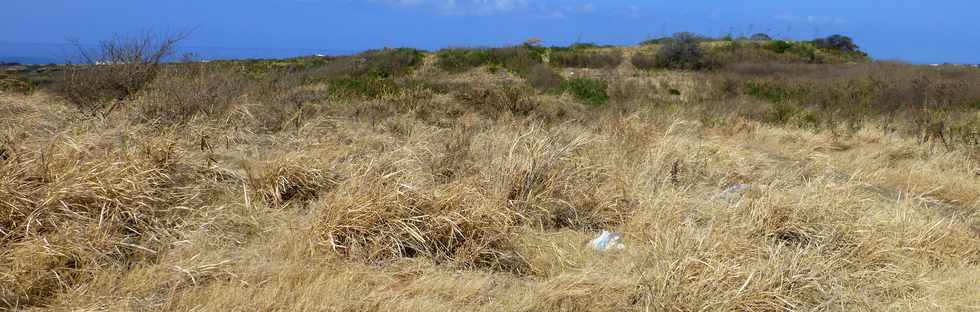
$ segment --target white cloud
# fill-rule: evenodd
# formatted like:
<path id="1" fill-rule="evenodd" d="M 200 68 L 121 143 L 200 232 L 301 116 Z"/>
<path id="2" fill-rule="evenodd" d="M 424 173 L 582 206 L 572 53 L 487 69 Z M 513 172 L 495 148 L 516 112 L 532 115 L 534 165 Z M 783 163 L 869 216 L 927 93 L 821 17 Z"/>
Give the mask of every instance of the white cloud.
<path id="1" fill-rule="evenodd" d="M 844 24 L 848 21 L 842 18 L 823 16 L 799 16 L 791 14 L 781 14 L 779 15 L 773 16 L 773 19 L 789 22 L 804 22 L 810 24 Z"/>
<path id="2" fill-rule="evenodd" d="M 596 5 L 590 1 L 576 0 L 549 1 L 545 0 L 383 0 L 397 6 L 429 8 L 442 14 L 455 15 L 489 15 L 522 11 L 535 16 L 551 18 L 563 18 L 570 13 L 591 13 L 596 11 Z"/>
<path id="3" fill-rule="evenodd" d="M 528 6 L 528 0 L 388 0 L 387 2 L 406 7 L 426 7 L 434 9 L 441 13 L 457 15 L 455 14 L 468 15 L 472 14 L 479 15 L 487 15 L 501 12 L 505 12 Z"/>

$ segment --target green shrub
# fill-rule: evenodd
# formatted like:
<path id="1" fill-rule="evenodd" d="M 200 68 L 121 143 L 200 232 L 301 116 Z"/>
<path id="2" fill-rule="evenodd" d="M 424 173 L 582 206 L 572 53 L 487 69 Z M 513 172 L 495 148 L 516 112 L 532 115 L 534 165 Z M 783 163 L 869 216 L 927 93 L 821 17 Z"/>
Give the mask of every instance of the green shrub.
<path id="1" fill-rule="evenodd" d="M 710 60 L 705 52 L 700 45 L 703 38 L 690 33 L 679 33 L 674 35 L 671 39 L 663 43 L 657 53 L 657 67 L 673 69 L 692 70 L 710 69 L 715 66 L 714 62 Z"/>
<path id="2" fill-rule="evenodd" d="M 677 41 L 679 38 L 683 38 L 683 40 L 692 40 L 698 42 L 708 41 L 708 38 L 694 33 L 688 32 L 680 32 L 668 37 L 654 38 L 645 40 L 640 43 L 642 45 L 665 44 Z"/>
<path id="3" fill-rule="evenodd" d="M 818 49 L 812 42 L 794 42 L 778 40 L 773 41 L 757 42 L 758 41 L 742 42 L 736 41 L 729 44 L 715 45 L 709 52 L 712 60 L 718 63 L 727 65 L 743 63 L 798 63 L 829 64 L 852 63 L 862 63 L 869 60 L 863 52 L 843 52 L 835 50 Z"/>
<path id="4" fill-rule="evenodd" d="M 622 62 L 623 57 L 621 51 L 597 51 L 579 50 L 554 51 L 550 55 L 550 64 L 560 67 L 589 68 L 614 68 Z"/>
<path id="5" fill-rule="evenodd" d="M 834 50 L 844 52 L 859 52 L 859 47 L 854 43 L 852 38 L 842 35 L 836 34 L 823 38 L 819 38 L 812 41 L 817 48 L 829 50 Z"/>
<path id="6" fill-rule="evenodd" d="M 562 51 L 560 52 L 577 51 L 583 51 L 596 50 L 602 48 L 611 48 L 615 46 L 609 45 L 600 45 L 593 43 L 584 43 L 581 42 L 577 43 L 573 43 L 567 46 L 555 46 L 544 48 L 552 53 Z"/>
<path id="7" fill-rule="evenodd" d="M 607 82 L 602 80 L 586 78 L 573 78 L 565 81 L 562 85 L 563 90 L 571 93 L 578 99 L 591 106 L 599 106 L 607 103 L 609 97 L 607 93 Z"/>
<path id="8" fill-rule="evenodd" d="M 819 119 L 816 113 L 809 109 L 802 107 L 794 102 L 788 101 L 786 102 L 778 102 L 770 104 L 766 117 L 768 122 L 776 124 L 788 124 L 803 128 L 816 128 L 819 124 Z"/>
<path id="9" fill-rule="evenodd" d="M 774 41 L 770 41 L 765 44 L 764 47 L 767 50 L 780 54 L 784 53 L 794 46 L 793 44 L 787 41 L 781 40 L 776 40 Z"/>
<path id="10" fill-rule="evenodd" d="M 354 75 L 368 75 L 386 78 L 407 75 L 416 69 L 422 62 L 424 57 L 421 51 L 410 48 L 403 48 L 389 49 L 387 48 L 382 50 L 373 50 L 364 52 L 354 56 L 358 66 L 356 66 Z"/>
<path id="11" fill-rule="evenodd" d="M 523 76 L 527 74 L 531 67 L 542 63 L 541 53 L 535 47 L 521 46 L 516 47 L 511 47 L 491 49 L 491 62 L 499 65 L 518 75 Z"/>
<path id="12" fill-rule="evenodd" d="M 533 65 L 541 64 L 541 55 L 545 48 L 533 46 L 525 45 L 522 46 L 487 49 L 445 49 L 438 52 L 436 66 L 441 69 L 452 73 L 456 73 L 482 66 L 499 66 L 507 69 L 519 75 L 523 75 L 527 73 Z"/>
<path id="13" fill-rule="evenodd" d="M 400 88 L 395 79 L 409 74 L 418 68 L 424 57 L 421 51 L 409 48 L 398 48 L 395 49 L 371 50 L 351 56 L 331 58 L 328 61 L 306 71 L 302 75 L 303 84 L 323 83 L 329 87 L 329 95 L 335 98 L 376 98 L 397 93 Z"/>
<path id="14" fill-rule="evenodd" d="M 669 40 L 669 37 L 662 37 L 660 38 L 652 38 L 644 40 L 639 43 L 639 45 L 653 45 L 660 44 Z"/>
<path id="15" fill-rule="evenodd" d="M 537 62 L 541 62 L 544 58 L 545 53 L 546 54 L 554 48 L 549 48 L 543 47 L 536 45 L 531 45 L 525 44 L 519 47 L 525 49 L 530 53 L 531 58 Z"/>
<path id="16" fill-rule="evenodd" d="M 396 94 L 400 87 L 391 79 L 368 75 L 362 76 L 350 77 L 335 79 L 331 80 L 328 84 L 329 88 L 329 94 L 334 97 L 347 99 L 360 97 L 367 98 L 380 98 L 386 95 Z"/>
<path id="17" fill-rule="evenodd" d="M 455 73 L 462 72 L 477 67 L 485 65 L 490 63 L 491 57 L 489 51 L 484 49 L 442 49 L 437 54 L 438 61 L 435 64 L 437 67 L 445 71 Z"/>
<path id="18" fill-rule="evenodd" d="M 0 73 L 0 91 L 7 92 L 12 92 L 24 94 L 30 94 L 34 92 L 37 88 L 37 84 L 30 80 L 19 77 L 10 76 Z"/>
<path id="19" fill-rule="evenodd" d="M 753 34 L 750 38 L 750 40 L 757 41 L 771 41 L 772 39 L 768 34 L 764 33 L 755 33 L 757 34 Z"/>
<path id="20" fill-rule="evenodd" d="M 788 102 L 775 102 L 770 104 L 769 110 L 767 113 L 767 118 L 769 122 L 779 124 L 784 124 L 788 123 L 795 114 L 802 109 L 794 103 Z"/>
<path id="21" fill-rule="evenodd" d="M 578 50 L 599 48 L 602 47 L 594 43 L 586 42 L 578 42 L 570 45 L 569 44 L 569 48 Z"/>
<path id="22" fill-rule="evenodd" d="M 328 81 L 333 79 L 367 77 L 386 78 L 405 76 L 415 70 L 422 62 L 424 56 L 420 50 L 405 48 L 398 48 L 396 49 L 372 50 L 349 56 L 332 58 L 324 62 L 305 63 L 313 66 L 305 73 L 309 82 Z M 276 66 L 267 62 L 264 64 L 250 65 L 254 67 L 261 65 L 265 68 L 260 69 L 264 73 L 271 71 L 270 66 Z M 286 70 L 293 70 L 297 68 L 287 65 Z"/>
<path id="23" fill-rule="evenodd" d="M 791 119 L 791 123 L 797 127 L 806 128 L 817 128 L 820 123 L 817 113 L 809 109 L 801 108 Z"/>
<path id="24" fill-rule="evenodd" d="M 792 100 L 800 100 L 804 98 L 808 92 L 803 88 L 793 88 L 787 85 L 768 81 L 758 80 L 750 80 L 744 83 L 745 94 L 774 103 L 780 103 Z"/>

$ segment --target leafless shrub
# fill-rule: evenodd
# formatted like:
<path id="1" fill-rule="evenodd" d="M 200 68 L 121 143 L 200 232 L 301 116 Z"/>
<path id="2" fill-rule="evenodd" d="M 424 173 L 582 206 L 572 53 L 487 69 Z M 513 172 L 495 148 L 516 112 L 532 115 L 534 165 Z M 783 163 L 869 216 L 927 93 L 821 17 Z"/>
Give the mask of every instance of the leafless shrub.
<path id="1" fill-rule="evenodd" d="M 142 89 L 156 77 L 162 64 L 175 52 L 176 44 L 187 37 L 190 33 L 177 33 L 160 36 L 145 32 L 136 36 L 116 35 L 110 39 L 100 42 L 98 47 L 94 49 L 87 48 L 77 41 L 73 42 L 78 52 L 79 64 L 69 65 L 64 71 L 58 93 L 83 110 L 95 114 L 103 114 L 111 112 L 117 107 L 119 102 L 130 98 Z"/>
<path id="2" fill-rule="evenodd" d="M 525 87 L 513 86 L 503 86 L 505 87 L 485 88 L 475 88 L 459 94 L 458 97 L 464 104 L 476 110 L 493 118 L 499 117 L 505 113 L 520 116 L 527 116 L 531 114 L 539 104 L 537 100 L 533 98 L 534 90 Z"/>
<path id="3" fill-rule="evenodd" d="M 138 118 L 146 122 L 168 124 L 183 123 L 197 116 L 214 118 L 222 116 L 244 95 L 257 84 L 235 73 L 212 68 L 204 64 L 181 64 L 168 66 L 160 69 L 155 80 L 147 85 L 132 109 Z"/>
<path id="4" fill-rule="evenodd" d="M 544 64 L 537 64 L 530 67 L 526 76 L 526 80 L 528 84 L 536 89 L 552 93 L 559 92 L 561 88 L 563 80 L 562 76 L 549 66 Z"/>
<path id="5" fill-rule="evenodd" d="M 657 53 L 657 66 L 663 68 L 691 70 L 710 69 L 716 66 L 713 60 L 709 57 L 700 44 L 703 39 L 696 35 L 685 33 L 677 33 L 670 40 L 662 44 Z"/>

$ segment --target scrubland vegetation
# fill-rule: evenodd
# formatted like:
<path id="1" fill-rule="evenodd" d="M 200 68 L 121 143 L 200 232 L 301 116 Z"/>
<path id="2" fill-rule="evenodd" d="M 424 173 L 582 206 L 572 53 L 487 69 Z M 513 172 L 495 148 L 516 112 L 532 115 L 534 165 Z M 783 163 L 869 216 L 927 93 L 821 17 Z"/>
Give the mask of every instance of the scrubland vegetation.
<path id="1" fill-rule="evenodd" d="M 455 48 L 432 52 L 390 48 L 348 56 L 261 60 L 164 63 L 173 40 L 109 40 L 90 60 L 108 57 L 110 65 L 77 65 L 4 72 L 0 85 L 0 310 L 142 311 L 553 311 L 975 311 L 980 309 L 980 127 L 980 69 L 871 61 L 849 38 L 831 37 L 810 42 L 777 41 L 758 34 L 748 39 L 706 39 L 689 33 L 627 47 L 578 44 L 568 47 Z M 603 229 L 624 232 L 626 249 L 596 253 L 585 244 Z"/>

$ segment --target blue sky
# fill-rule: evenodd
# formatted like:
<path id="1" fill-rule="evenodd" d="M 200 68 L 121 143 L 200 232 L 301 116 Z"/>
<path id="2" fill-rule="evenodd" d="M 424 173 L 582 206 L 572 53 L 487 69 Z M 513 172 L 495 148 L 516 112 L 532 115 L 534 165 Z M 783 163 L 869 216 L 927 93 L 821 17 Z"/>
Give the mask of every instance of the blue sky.
<path id="1" fill-rule="evenodd" d="M 555 45 L 579 41 L 614 44 L 633 44 L 644 39 L 680 31 L 690 31 L 711 35 L 767 32 L 776 37 L 803 39 L 840 33 L 852 36 L 861 47 L 877 59 L 900 59 L 916 62 L 980 63 L 980 2 L 973 0 L 825 0 L 821 1 L 779 0 L 633 1 L 615 0 L 376 0 L 176 0 L 4 0 L 0 14 L 0 56 L 30 56 L 47 57 L 69 38 L 92 43 L 116 33 L 131 33 L 148 29 L 163 31 L 195 28 L 194 34 L 183 43 L 189 49 L 217 56 L 280 56 L 317 53 L 348 53 L 369 48 L 405 46 L 433 49 L 450 46 L 488 46 L 518 43 L 533 35 Z"/>

